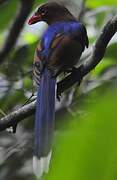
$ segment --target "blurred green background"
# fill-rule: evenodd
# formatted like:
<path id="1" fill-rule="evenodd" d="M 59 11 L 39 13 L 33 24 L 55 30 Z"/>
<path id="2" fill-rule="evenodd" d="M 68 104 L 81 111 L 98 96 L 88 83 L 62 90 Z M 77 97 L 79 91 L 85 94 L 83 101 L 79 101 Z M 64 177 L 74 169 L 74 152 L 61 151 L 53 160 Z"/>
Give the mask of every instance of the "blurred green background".
<path id="1" fill-rule="evenodd" d="M 55 136 L 53 146 L 53 152 L 49 174 L 44 175 L 43 179 L 52 180 L 117 180 L 117 114 L 116 110 L 117 106 L 117 44 L 117 32 L 113 37 L 108 46 L 105 56 L 101 62 L 91 73 L 86 76 L 81 85 L 80 88 L 76 85 L 63 94 L 61 102 L 56 102 L 56 119 Z M 27 20 L 15 46 L 8 55 L 0 67 L 0 118 L 9 113 L 20 108 L 31 95 L 33 87 L 32 78 L 32 68 L 34 51 L 39 40 L 47 25 L 43 23 L 37 24 L 33 26 L 28 26 Z M 31 116 L 18 124 L 16 135 L 6 131 L 0 133 L 0 180 L 35 180 L 32 170 L 33 142 L 33 137 L 34 133 L 33 128 L 34 116 Z M 91 51 L 91 47 L 95 42 L 101 31 L 105 23 L 117 13 L 117 0 L 86 0 L 84 3 L 84 8 L 81 20 L 86 26 L 90 43 L 89 49 L 85 51 L 80 61 L 87 59 L 86 58 Z M 19 0 L 7 0 L 3 1 L 0 1 L 0 43 L 1 51 L 11 27 L 16 15 L 19 10 L 21 1 Z M 79 14 L 82 6 L 82 0 L 61 0 L 77 18 Z M 29 15 L 29 17 L 38 5 L 46 1 L 35 0 L 32 10 Z"/>

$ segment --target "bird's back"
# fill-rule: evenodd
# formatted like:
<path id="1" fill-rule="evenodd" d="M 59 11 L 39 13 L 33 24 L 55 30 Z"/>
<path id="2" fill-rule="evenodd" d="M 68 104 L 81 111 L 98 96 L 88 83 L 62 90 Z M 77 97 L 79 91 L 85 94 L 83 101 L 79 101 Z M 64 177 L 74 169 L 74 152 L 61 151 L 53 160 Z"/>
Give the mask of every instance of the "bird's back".
<path id="1" fill-rule="evenodd" d="M 43 47 L 40 53 L 43 56 L 41 57 L 45 57 L 48 67 L 51 71 L 55 75 L 65 71 L 70 68 L 71 68 L 76 64 L 79 59 L 81 55 L 84 50 L 85 46 L 88 47 L 88 42 L 87 33 L 85 28 L 82 24 L 77 21 L 63 21 L 61 22 L 57 22 L 49 26 L 49 27 L 45 33 L 44 34 L 41 43 Z"/>

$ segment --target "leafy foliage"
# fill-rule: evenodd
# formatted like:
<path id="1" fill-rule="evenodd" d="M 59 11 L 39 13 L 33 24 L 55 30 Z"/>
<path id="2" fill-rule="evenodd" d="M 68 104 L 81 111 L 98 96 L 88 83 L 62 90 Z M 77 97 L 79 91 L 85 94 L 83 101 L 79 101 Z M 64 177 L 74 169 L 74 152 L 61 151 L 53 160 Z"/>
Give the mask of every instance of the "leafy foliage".
<path id="1" fill-rule="evenodd" d="M 116 179 L 117 165 L 117 161 L 116 157 L 117 151 L 117 145 L 116 141 L 117 135 L 117 121 L 116 123 L 117 115 L 116 111 L 117 101 L 116 89 L 109 88 L 102 98 L 102 93 L 103 92 L 99 93 L 99 89 L 95 90 L 96 95 L 91 93 L 88 97 L 88 99 L 92 99 L 91 95 L 95 99 L 93 103 L 89 101 L 89 102 L 84 104 L 86 116 L 81 116 L 80 118 L 76 111 L 75 115 L 72 119 L 68 117 L 68 124 L 65 124 L 66 128 L 65 129 L 61 129 L 57 136 L 55 146 L 54 148 L 55 150 L 53 158 L 51 165 L 52 166 L 49 175 L 45 179 L 49 180 L 60 179 L 64 178 L 70 180 L 75 179 L 86 180 L 100 179 L 107 180 Z"/>
<path id="2" fill-rule="evenodd" d="M 18 7 L 19 3 L 17 0 L 10 0 L 12 1 L 8 1 L 0 6 L 0 11 L 1 15 L 0 22 L 0 31 L 4 30 L 8 26 L 8 22 L 11 22 L 14 17 L 16 13 L 17 5 Z"/>
<path id="3" fill-rule="evenodd" d="M 116 0 L 110 0 L 112 1 L 108 0 L 102 0 L 104 1 L 99 0 L 91 1 L 92 0 L 87 0 L 87 5 L 92 8 L 95 8 L 103 6 L 112 6 L 117 5 Z"/>

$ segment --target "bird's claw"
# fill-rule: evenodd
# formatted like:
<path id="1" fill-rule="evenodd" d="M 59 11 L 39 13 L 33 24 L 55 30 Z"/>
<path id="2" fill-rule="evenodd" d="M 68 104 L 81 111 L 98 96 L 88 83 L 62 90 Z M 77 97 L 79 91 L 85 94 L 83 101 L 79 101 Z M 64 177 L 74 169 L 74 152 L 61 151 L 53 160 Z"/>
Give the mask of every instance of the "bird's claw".
<path id="1" fill-rule="evenodd" d="M 17 125 L 17 123 L 16 123 L 12 126 L 13 130 L 13 133 L 16 133 Z"/>
<path id="2" fill-rule="evenodd" d="M 57 99 L 60 103 L 60 101 L 62 95 L 57 93 Z"/>

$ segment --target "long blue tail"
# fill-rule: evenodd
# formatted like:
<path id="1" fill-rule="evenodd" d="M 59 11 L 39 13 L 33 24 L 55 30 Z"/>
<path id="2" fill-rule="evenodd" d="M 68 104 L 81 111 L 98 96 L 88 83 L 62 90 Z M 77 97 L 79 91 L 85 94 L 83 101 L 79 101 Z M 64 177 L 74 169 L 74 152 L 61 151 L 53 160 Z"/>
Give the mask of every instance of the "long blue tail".
<path id="1" fill-rule="evenodd" d="M 55 110 L 55 86 L 56 82 L 55 78 L 52 78 L 49 70 L 45 68 L 41 78 L 40 85 L 38 89 L 37 102 L 36 109 L 35 128 L 35 138 L 34 151 L 33 166 L 34 172 L 39 178 L 43 173 L 48 171 L 49 162 L 51 157 L 51 148 L 53 133 L 54 128 Z"/>

